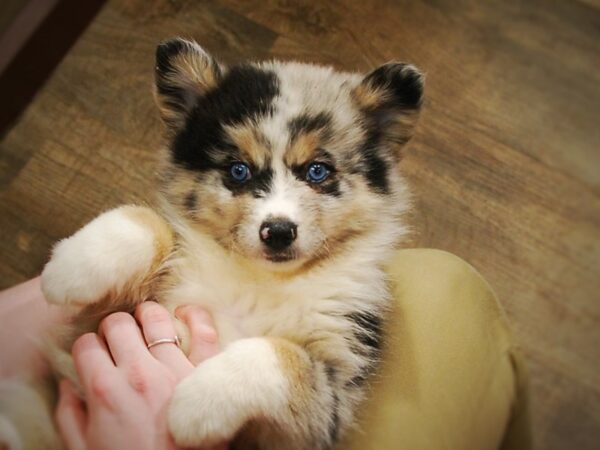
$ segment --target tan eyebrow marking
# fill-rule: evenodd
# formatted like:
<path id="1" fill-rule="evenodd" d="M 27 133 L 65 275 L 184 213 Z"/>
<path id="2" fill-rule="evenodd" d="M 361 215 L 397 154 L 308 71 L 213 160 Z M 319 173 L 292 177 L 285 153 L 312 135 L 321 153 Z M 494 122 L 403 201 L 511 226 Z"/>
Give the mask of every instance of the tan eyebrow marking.
<path id="1" fill-rule="evenodd" d="M 252 164 L 259 169 L 265 167 L 270 153 L 266 140 L 258 130 L 252 126 L 246 123 L 232 126 L 224 126 L 225 130 L 232 142 L 248 160 L 248 162 Z"/>
<path id="2" fill-rule="evenodd" d="M 285 156 L 285 163 L 290 166 L 303 164 L 313 159 L 315 154 L 320 146 L 325 144 L 331 137 L 332 129 L 332 114 L 326 111 L 318 113 L 304 113 L 300 114 L 289 121 L 288 126 L 290 133 L 290 141 L 288 150 Z"/>
<path id="3" fill-rule="evenodd" d="M 309 133 L 303 133 L 297 136 L 290 146 L 285 154 L 284 160 L 287 166 L 296 166 L 301 165 L 313 159 L 321 141 L 320 136 L 318 132 L 311 132 Z"/>

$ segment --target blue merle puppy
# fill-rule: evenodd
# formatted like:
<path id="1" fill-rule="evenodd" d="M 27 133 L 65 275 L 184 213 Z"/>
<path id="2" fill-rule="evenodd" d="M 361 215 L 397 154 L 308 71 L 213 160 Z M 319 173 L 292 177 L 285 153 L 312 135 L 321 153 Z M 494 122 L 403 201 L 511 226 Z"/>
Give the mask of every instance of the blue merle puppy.
<path id="1" fill-rule="evenodd" d="M 155 210 L 137 206 L 126 206 L 104 213 L 55 248 L 43 274 L 43 289 L 50 302 L 79 308 L 79 323 L 88 323 L 89 311 L 125 309 L 153 297 L 171 311 L 181 304 L 200 304 L 212 313 L 222 344 L 222 352 L 197 367 L 177 388 L 169 409 L 169 427 L 178 445 L 207 446 L 230 439 L 239 448 L 314 450 L 331 448 L 352 425 L 355 413 L 379 357 L 383 323 L 390 299 L 383 266 L 407 230 L 401 218 L 409 206 L 409 193 L 399 170 L 402 148 L 411 136 L 422 103 L 423 77 L 413 65 L 390 62 L 365 75 L 309 64 L 275 61 L 224 66 L 194 42 L 174 38 L 157 47 L 155 98 L 166 127 L 166 140 L 160 165 L 160 207 Z M 71 341 L 86 329 L 70 328 Z"/>

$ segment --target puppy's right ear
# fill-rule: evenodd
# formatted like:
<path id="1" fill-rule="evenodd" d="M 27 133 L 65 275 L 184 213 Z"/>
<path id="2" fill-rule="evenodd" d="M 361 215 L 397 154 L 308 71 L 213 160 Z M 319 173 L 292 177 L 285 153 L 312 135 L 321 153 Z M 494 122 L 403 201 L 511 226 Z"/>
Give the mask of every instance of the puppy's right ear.
<path id="1" fill-rule="evenodd" d="M 194 107 L 201 96 L 217 85 L 222 76 L 223 69 L 216 61 L 195 42 L 176 38 L 161 43 L 156 50 L 155 85 L 155 97 L 162 118 L 171 131 L 175 131 L 184 125 L 188 114 Z"/>
<path id="2" fill-rule="evenodd" d="M 382 133 L 382 137 L 390 142 L 402 145 L 408 141 L 413 133 L 423 100 L 424 78 L 420 71 L 413 65 L 397 62 L 390 62 L 379 67 L 368 74 L 354 90 L 354 98 L 360 107 Z"/>

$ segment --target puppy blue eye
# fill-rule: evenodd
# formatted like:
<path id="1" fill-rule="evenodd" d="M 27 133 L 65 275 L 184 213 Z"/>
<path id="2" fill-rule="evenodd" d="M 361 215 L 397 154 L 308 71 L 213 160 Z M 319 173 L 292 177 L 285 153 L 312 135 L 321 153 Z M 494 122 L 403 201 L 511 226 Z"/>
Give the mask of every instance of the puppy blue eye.
<path id="1" fill-rule="evenodd" d="M 230 174 L 233 179 L 238 182 L 242 183 L 248 181 L 251 177 L 251 173 L 250 169 L 246 164 L 240 163 L 234 163 L 230 169 Z"/>
<path id="2" fill-rule="evenodd" d="M 306 177 L 308 182 L 315 183 L 321 183 L 330 175 L 331 171 L 326 165 L 322 163 L 315 162 L 310 164 L 308 168 Z"/>

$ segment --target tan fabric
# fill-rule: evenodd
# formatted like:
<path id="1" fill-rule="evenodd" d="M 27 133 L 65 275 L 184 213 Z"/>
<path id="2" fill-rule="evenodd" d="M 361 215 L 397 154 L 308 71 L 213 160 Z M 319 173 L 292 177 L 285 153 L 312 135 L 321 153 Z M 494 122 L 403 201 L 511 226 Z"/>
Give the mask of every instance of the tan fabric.
<path id="1" fill-rule="evenodd" d="M 344 450 L 386 450 L 390 449 L 439 450 L 449 449 L 466 450 L 499 449 L 506 433 L 504 448 L 530 449 L 524 388 L 525 384 L 521 365 L 507 328 L 505 318 L 490 287 L 474 269 L 456 256 L 436 250 L 415 249 L 399 251 L 389 270 L 396 300 L 386 331 L 386 346 L 380 375 L 373 385 L 372 398 L 361 412 L 361 428 L 339 446 Z"/>

